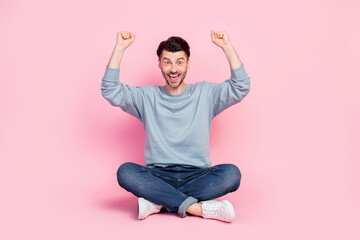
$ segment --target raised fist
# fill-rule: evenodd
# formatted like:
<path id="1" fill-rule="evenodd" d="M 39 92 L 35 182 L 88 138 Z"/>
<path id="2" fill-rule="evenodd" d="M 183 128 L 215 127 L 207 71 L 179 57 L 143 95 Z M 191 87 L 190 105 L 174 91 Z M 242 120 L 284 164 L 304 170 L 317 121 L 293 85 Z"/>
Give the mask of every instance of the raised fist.
<path id="1" fill-rule="evenodd" d="M 130 32 L 118 32 L 117 37 L 117 45 L 125 49 L 133 43 L 135 39 L 135 35 Z"/>
<path id="2" fill-rule="evenodd" d="M 226 31 L 222 31 L 216 32 L 212 30 L 211 29 L 211 34 L 212 42 L 216 45 L 222 48 L 224 48 L 226 46 L 230 45 L 230 41 L 228 35 Z"/>

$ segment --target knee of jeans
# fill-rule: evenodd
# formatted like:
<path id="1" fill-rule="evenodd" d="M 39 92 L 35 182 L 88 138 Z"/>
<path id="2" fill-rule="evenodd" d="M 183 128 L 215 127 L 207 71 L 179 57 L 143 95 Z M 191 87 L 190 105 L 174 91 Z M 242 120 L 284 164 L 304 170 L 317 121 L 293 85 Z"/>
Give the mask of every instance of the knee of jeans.
<path id="1" fill-rule="evenodd" d="M 226 179 L 228 183 L 230 188 L 232 188 L 232 191 L 234 191 L 238 189 L 240 185 L 241 177 L 242 176 L 240 171 L 238 167 L 232 164 L 224 164 Z"/>
<path id="2" fill-rule="evenodd" d="M 130 162 L 125 162 L 127 163 L 124 163 L 118 168 L 117 173 L 117 179 L 120 186 L 128 185 L 127 184 L 127 182 L 131 182 L 132 181 L 131 178 L 133 176 L 133 172 L 135 164 Z"/>

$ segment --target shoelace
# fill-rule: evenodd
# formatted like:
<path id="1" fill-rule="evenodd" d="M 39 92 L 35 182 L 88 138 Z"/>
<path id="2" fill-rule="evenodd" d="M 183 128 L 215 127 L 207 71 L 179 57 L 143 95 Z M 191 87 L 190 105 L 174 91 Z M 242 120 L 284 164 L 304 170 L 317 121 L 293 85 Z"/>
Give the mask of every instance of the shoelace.
<path id="1" fill-rule="evenodd" d="M 161 208 L 161 206 L 151 203 L 148 203 L 147 206 L 148 211 L 152 211 L 151 212 L 155 211 L 159 211 Z"/>
<path id="2" fill-rule="evenodd" d="M 226 218 L 222 215 L 224 208 L 225 207 L 221 204 L 217 204 L 215 205 L 211 205 L 203 206 L 207 217 L 211 217 L 224 219 Z"/>

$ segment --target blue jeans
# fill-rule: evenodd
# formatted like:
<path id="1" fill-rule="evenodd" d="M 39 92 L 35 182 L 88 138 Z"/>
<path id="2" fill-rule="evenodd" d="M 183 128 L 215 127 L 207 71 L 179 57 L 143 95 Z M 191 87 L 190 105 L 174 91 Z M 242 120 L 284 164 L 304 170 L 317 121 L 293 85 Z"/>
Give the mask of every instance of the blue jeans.
<path id="1" fill-rule="evenodd" d="M 117 178 L 119 185 L 136 196 L 145 198 L 147 200 L 156 204 L 164 206 L 170 212 L 178 212 L 182 217 L 186 217 L 186 211 L 189 206 L 197 202 L 206 200 L 215 199 L 228 193 L 236 191 L 240 186 L 241 174 L 238 168 L 232 164 L 221 164 L 206 168 L 200 168 L 192 166 L 176 165 L 165 167 L 154 167 L 142 166 L 138 164 L 128 162 L 121 165 L 117 172 Z"/>

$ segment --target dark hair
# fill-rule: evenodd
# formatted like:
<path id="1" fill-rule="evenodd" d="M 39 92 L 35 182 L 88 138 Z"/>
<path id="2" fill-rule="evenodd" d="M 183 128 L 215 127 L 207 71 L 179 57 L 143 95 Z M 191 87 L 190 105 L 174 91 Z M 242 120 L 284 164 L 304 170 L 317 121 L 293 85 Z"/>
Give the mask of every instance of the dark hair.
<path id="1" fill-rule="evenodd" d="M 172 52 L 183 51 L 186 53 L 188 59 L 190 56 L 190 48 L 188 44 L 185 40 L 180 37 L 174 36 L 170 37 L 165 41 L 162 41 L 159 45 L 157 50 L 157 54 L 159 58 L 164 50 Z"/>

